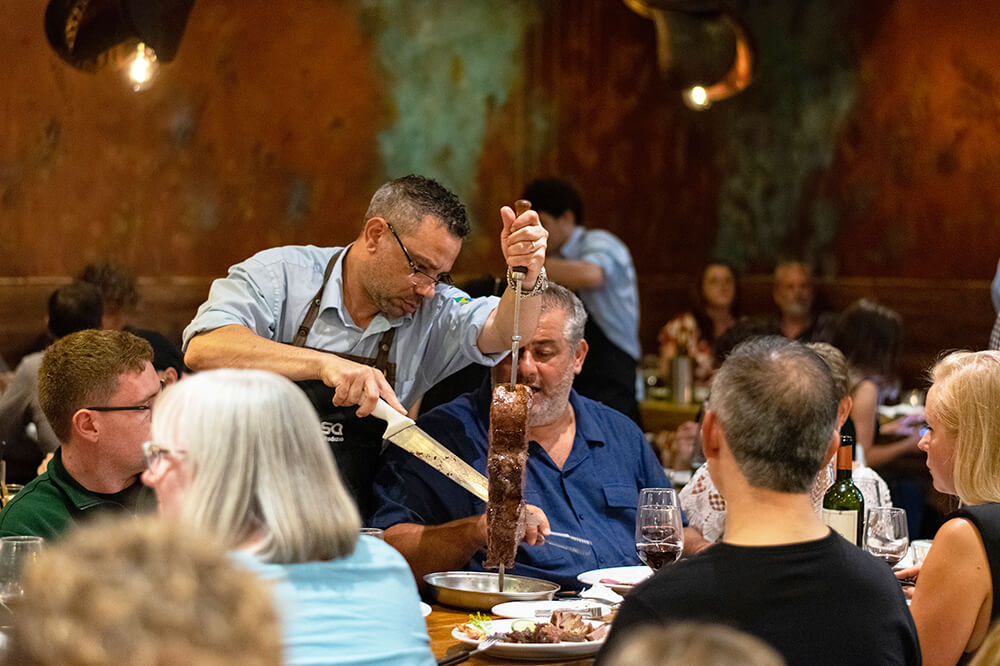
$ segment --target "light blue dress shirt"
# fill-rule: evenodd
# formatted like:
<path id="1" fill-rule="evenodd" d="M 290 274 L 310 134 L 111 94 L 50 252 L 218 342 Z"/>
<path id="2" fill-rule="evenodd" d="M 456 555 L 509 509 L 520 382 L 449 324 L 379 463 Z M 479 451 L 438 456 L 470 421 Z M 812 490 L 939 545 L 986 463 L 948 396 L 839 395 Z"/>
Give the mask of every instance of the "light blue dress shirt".
<path id="1" fill-rule="evenodd" d="M 306 340 L 306 347 L 370 358 L 376 357 L 379 338 L 390 328 L 397 328 L 389 360 L 396 365 L 395 393 L 407 409 L 430 387 L 441 379 L 471 363 L 493 366 L 505 354 L 483 355 L 475 344 L 487 317 L 500 301 L 497 297 L 472 298 L 456 287 L 438 284 L 434 297 L 424 302 L 416 313 L 391 320 L 380 314 L 364 330 L 354 323 L 343 301 L 343 262 L 346 252 L 341 252 L 322 297 L 320 312 Z M 207 300 L 183 333 L 184 350 L 196 334 L 231 324 L 243 325 L 266 339 L 290 344 L 323 280 L 325 269 L 334 252 L 346 248 L 323 248 L 312 246 L 286 246 L 265 250 L 230 268 L 228 277 L 214 280 Z"/>
<path id="2" fill-rule="evenodd" d="M 361 536 L 353 554 L 331 561 L 281 565 L 263 563 L 247 552 L 238 551 L 231 554 L 238 563 L 274 584 L 275 602 L 283 627 L 284 661 L 288 664 L 313 664 L 409 666 L 431 666 L 435 664 L 415 582 L 405 558 L 389 545 L 373 537 Z"/>
<path id="3" fill-rule="evenodd" d="M 634 266 L 627 246 L 613 234 L 603 230 L 592 230 L 577 226 L 559 251 L 560 256 L 565 259 L 586 261 L 602 268 L 605 280 L 604 285 L 598 289 L 579 289 L 577 293 L 591 316 L 611 342 L 638 361 L 641 354 L 639 338 L 639 299 Z"/>

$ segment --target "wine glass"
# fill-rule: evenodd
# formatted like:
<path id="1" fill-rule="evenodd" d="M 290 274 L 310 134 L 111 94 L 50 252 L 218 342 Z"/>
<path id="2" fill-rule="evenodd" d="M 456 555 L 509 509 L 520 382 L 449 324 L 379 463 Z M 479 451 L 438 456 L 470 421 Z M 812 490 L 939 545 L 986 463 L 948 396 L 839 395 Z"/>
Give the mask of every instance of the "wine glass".
<path id="1" fill-rule="evenodd" d="M 28 563 L 35 560 L 41 552 L 43 543 L 43 538 L 34 536 L 10 536 L 0 538 L 0 601 L 7 606 L 11 601 L 15 601 L 23 596 L 22 578 L 23 568 Z"/>
<path id="2" fill-rule="evenodd" d="M 637 554 L 642 561 L 655 571 L 660 569 L 663 565 L 674 562 L 680 557 L 683 546 L 683 528 L 681 512 L 675 489 L 670 488 L 647 488 L 641 490 L 636 516 L 636 527 L 635 534 Z"/>
<path id="3" fill-rule="evenodd" d="M 897 507 L 873 507 L 867 512 L 867 516 L 864 535 L 864 547 L 868 552 L 892 566 L 896 565 L 906 555 L 909 545 L 908 529 L 905 510 Z"/>

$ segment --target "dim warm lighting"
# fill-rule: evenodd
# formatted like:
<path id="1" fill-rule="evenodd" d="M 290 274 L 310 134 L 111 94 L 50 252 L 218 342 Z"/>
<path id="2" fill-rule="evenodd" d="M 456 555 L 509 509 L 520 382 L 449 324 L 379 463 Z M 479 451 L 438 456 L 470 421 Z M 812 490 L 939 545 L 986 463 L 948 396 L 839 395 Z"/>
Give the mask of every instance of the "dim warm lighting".
<path id="1" fill-rule="evenodd" d="M 695 110 L 705 110 L 711 106 L 711 101 L 708 96 L 706 89 L 701 86 L 695 86 L 682 92 L 682 97 L 685 103 L 691 108 Z"/>
<path id="2" fill-rule="evenodd" d="M 126 60 L 124 67 L 126 78 L 131 88 L 136 92 L 144 90 L 151 86 L 158 72 L 159 68 L 155 52 L 141 41 L 137 46 L 134 53 Z"/>

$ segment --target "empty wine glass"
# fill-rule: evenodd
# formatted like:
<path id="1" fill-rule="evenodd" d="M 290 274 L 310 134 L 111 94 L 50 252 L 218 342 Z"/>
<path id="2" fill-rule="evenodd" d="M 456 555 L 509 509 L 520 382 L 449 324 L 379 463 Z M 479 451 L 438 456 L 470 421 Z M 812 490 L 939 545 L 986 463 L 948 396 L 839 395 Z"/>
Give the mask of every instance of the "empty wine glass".
<path id="1" fill-rule="evenodd" d="M 865 550 L 893 567 L 906 555 L 909 545 L 908 529 L 905 510 L 897 507 L 872 507 L 867 513 L 864 537 Z"/>
<path id="2" fill-rule="evenodd" d="M 10 536 L 0 538 L 0 600 L 5 606 L 23 596 L 22 577 L 23 569 L 26 564 L 37 559 L 42 549 L 43 541 L 42 537 L 26 536 Z"/>
<path id="3" fill-rule="evenodd" d="M 655 571 L 666 564 L 674 562 L 680 557 L 683 546 L 683 528 L 681 512 L 675 489 L 669 488 L 647 488 L 641 490 L 636 516 L 636 527 L 635 534 L 637 554 L 642 561 Z"/>

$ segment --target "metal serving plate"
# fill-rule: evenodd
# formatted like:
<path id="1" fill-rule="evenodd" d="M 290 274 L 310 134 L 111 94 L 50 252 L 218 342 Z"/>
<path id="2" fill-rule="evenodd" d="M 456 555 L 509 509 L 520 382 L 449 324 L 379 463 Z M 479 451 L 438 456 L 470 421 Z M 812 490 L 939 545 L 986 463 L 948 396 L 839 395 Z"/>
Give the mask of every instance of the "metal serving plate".
<path id="1" fill-rule="evenodd" d="M 429 573 L 423 577 L 433 590 L 437 602 L 444 605 L 466 609 L 490 611 L 497 604 L 512 601 L 523 601 L 552 599 L 561 586 L 552 582 L 534 578 L 514 575 L 505 575 L 503 593 L 498 590 L 498 578 L 497 573 L 460 571 Z"/>

